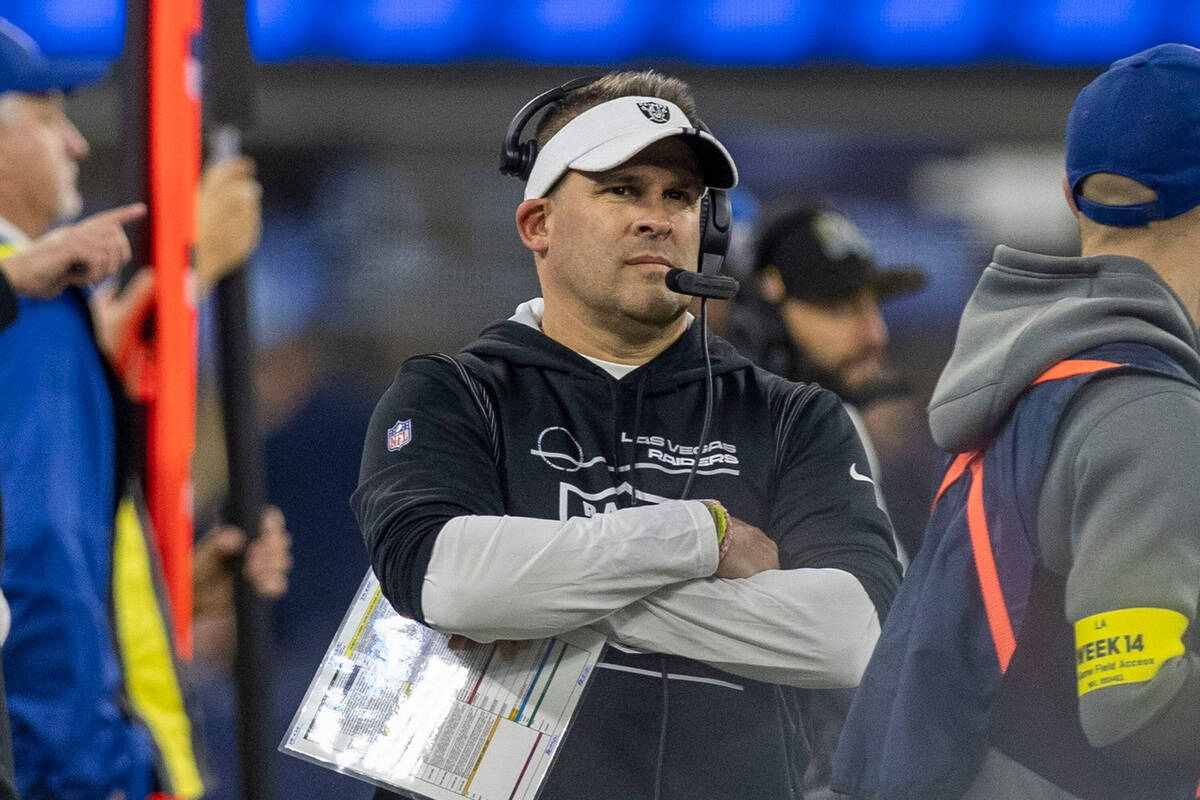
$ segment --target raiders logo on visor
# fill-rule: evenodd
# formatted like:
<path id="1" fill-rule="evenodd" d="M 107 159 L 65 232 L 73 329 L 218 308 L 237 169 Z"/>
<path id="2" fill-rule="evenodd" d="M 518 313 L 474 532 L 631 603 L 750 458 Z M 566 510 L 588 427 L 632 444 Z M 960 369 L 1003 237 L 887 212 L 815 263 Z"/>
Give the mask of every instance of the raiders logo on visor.
<path id="1" fill-rule="evenodd" d="M 669 121 L 670 117 L 670 110 L 665 104 L 652 101 L 641 101 L 636 104 L 646 118 L 655 123 L 663 124 Z"/>

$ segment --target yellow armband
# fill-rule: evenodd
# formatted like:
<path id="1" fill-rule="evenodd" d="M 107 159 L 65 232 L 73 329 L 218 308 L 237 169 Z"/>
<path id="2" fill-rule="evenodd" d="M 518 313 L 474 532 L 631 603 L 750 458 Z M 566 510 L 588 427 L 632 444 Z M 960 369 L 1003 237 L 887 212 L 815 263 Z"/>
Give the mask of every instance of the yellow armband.
<path id="1" fill-rule="evenodd" d="M 1188 625 L 1188 620 L 1183 614 L 1169 609 L 1143 607 L 1116 610 L 1086 617 L 1075 624 L 1075 640 L 1079 696 L 1103 687 L 1149 681 L 1166 661 L 1184 654 L 1182 636 Z"/>

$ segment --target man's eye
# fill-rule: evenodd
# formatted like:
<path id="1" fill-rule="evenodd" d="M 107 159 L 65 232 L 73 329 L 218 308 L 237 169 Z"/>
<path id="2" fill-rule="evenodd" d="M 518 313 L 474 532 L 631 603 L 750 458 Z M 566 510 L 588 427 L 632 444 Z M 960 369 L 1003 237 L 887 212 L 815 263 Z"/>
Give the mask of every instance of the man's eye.
<path id="1" fill-rule="evenodd" d="M 617 195 L 622 196 L 630 194 L 630 187 L 621 185 L 609 187 L 608 192 Z"/>

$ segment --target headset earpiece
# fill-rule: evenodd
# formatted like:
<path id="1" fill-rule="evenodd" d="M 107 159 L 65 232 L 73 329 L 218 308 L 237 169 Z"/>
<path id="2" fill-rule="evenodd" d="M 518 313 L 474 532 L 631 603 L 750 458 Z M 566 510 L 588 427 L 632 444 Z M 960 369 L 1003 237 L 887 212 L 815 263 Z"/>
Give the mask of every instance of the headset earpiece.
<path id="1" fill-rule="evenodd" d="M 527 181 L 537 156 L 537 144 L 535 137 L 524 142 L 520 141 L 521 135 L 533 117 L 541 110 L 557 102 L 570 92 L 594 82 L 598 80 L 599 76 L 590 76 L 571 80 L 537 96 L 525 104 L 511 120 L 502 144 L 499 168 L 502 174 L 513 176 Z"/>
<path id="2" fill-rule="evenodd" d="M 698 269 L 702 275 L 718 275 L 730 244 L 732 212 L 727 191 L 710 189 L 702 199 L 700 227 L 701 236 Z"/>
<path id="3" fill-rule="evenodd" d="M 527 180 L 531 172 L 538 151 L 536 139 L 530 139 L 517 145 L 515 150 L 506 149 L 502 157 L 501 172 L 523 180 Z"/>
<path id="4" fill-rule="evenodd" d="M 702 275 L 715 276 L 720 273 L 730 242 L 732 212 L 727 190 L 709 189 L 702 200 L 700 219 L 700 231 L 701 235 L 698 270 Z M 711 135 L 711 129 L 697 116 L 694 120 L 695 129 Z"/>

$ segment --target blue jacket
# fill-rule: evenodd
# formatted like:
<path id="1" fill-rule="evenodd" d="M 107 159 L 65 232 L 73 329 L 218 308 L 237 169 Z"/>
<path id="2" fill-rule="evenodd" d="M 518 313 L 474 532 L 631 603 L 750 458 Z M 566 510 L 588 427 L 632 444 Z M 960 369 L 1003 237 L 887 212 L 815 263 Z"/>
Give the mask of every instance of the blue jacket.
<path id="1" fill-rule="evenodd" d="M 79 292 L 71 290 L 52 300 L 21 299 L 17 321 L 0 335 L 0 467 L 2 479 L 6 547 L 2 588 L 12 607 L 13 626 L 4 650 L 4 670 L 12 728 L 18 788 L 25 800 L 92 800 L 122 789 L 130 799 L 146 796 L 152 771 L 151 747 L 145 733 L 128 718 L 119 705 L 121 676 L 109 616 L 110 577 L 116 467 L 114 406 L 104 366 L 93 340 L 86 302 Z"/>
<path id="2" fill-rule="evenodd" d="M 1143 371 L 1195 383 L 1185 370 L 1150 346 L 1126 343 L 1094 347 L 1046 374 L 1025 393 L 999 433 L 981 450 L 949 457 L 922 548 L 902 584 L 846 721 L 835 759 L 834 788 L 857 797 L 934 800 L 963 796 L 991 746 L 1072 794 L 1084 798 L 1151 798 L 1171 800 L 1195 797 L 1197 775 L 1120 763 L 1088 745 L 1078 719 L 1072 629 L 1063 614 L 1064 578 L 1040 566 L 1034 530 L 1041 482 L 1061 412 L 1081 385 L 1110 369 Z"/>

